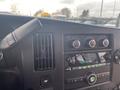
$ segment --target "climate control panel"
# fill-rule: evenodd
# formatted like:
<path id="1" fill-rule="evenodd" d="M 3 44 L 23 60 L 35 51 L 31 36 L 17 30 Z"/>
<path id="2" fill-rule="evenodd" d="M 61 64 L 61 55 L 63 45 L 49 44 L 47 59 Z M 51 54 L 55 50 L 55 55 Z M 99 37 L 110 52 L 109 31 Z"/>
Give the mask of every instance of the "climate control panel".
<path id="1" fill-rule="evenodd" d="M 81 35 L 65 35 L 64 41 L 65 45 L 64 43 L 65 51 L 76 50 L 84 50 L 93 49 L 91 50 L 96 49 L 111 49 L 112 47 L 112 42 L 111 39 L 112 41 L 111 37 L 112 35 L 107 34 L 109 35 L 100 34 L 96 35 L 92 34 L 94 35 L 88 35 L 90 34 L 86 35 L 88 34 L 84 35 L 83 35 L 79 34 Z"/>

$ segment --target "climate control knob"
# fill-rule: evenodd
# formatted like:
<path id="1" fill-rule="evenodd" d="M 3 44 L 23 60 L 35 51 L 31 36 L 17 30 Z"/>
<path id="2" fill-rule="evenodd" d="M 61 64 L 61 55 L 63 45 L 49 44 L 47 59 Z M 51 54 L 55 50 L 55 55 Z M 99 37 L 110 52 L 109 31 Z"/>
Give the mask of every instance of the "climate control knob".
<path id="1" fill-rule="evenodd" d="M 88 42 L 88 46 L 91 48 L 95 48 L 96 46 L 96 40 L 94 39 L 90 39 Z"/>
<path id="2" fill-rule="evenodd" d="M 80 44 L 80 40 L 74 40 L 72 43 L 73 48 L 77 49 L 80 48 L 81 42 Z"/>
<path id="3" fill-rule="evenodd" d="M 107 38 L 105 39 L 103 39 L 102 42 L 102 46 L 104 47 L 108 47 L 110 42 L 109 41 Z"/>
<path id="4" fill-rule="evenodd" d="M 88 74 L 87 79 L 87 83 L 90 85 L 94 85 L 97 81 L 97 75 L 92 73 L 93 74 Z"/>

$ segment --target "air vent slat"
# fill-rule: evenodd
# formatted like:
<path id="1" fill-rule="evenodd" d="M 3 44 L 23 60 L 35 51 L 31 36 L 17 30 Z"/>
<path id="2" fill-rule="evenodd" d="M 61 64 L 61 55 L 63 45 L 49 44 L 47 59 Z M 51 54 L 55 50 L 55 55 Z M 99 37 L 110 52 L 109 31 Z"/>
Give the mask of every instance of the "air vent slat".
<path id="1" fill-rule="evenodd" d="M 34 36 L 34 40 L 33 38 L 34 44 L 34 62 L 35 70 L 41 70 L 39 71 L 44 70 L 53 70 L 55 65 L 54 62 L 54 55 L 53 42 L 53 38 L 52 33 L 36 33 Z"/>
<path id="2" fill-rule="evenodd" d="M 51 50 L 49 51 L 52 51 L 50 55 L 51 55 L 51 57 L 52 63 L 51 61 L 52 66 L 54 66 L 53 59 L 53 55 L 52 46 L 53 48 L 52 43 L 49 43 L 51 44 L 50 47 Z M 53 41 L 51 39 L 52 39 L 51 35 L 50 37 L 51 42 Z"/>
<path id="3" fill-rule="evenodd" d="M 47 42 L 48 40 L 47 44 L 48 46 L 46 47 L 49 47 L 47 50 L 47 59 L 51 58 L 49 57 L 49 53 L 50 49 L 49 51 L 50 47 L 49 38 L 48 36 L 47 38 Z M 48 59 L 48 70 L 50 67 L 50 63 Z"/>

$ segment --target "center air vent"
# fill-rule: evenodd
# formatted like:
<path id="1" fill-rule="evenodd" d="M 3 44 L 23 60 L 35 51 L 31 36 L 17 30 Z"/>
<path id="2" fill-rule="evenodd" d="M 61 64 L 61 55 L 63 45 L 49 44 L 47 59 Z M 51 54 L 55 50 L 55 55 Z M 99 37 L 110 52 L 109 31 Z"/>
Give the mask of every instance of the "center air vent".
<path id="1" fill-rule="evenodd" d="M 55 65 L 54 58 L 54 51 L 53 46 L 54 48 L 53 43 L 53 38 L 52 33 L 38 33 L 34 34 L 34 40 L 33 38 L 34 46 L 34 62 L 35 70 L 41 71 L 48 70 L 53 70 Z"/>

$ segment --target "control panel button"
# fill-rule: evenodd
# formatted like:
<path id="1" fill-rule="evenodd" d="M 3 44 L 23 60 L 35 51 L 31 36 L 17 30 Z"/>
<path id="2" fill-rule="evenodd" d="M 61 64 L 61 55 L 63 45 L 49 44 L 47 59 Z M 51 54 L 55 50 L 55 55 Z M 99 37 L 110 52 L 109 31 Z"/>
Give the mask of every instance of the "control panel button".
<path id="1" fill-rule="evenodd" d="M 112 54 L 107 52 L 104 56 L 103 56 L 106 61 L 106 62 L 110 62 L 111 59 L 112 61 Z"/>
<path id="2" fill-rule="evenodd" d="M 90 39 L 92 40 L 89 40 L 88 44 L 90 48 L 95 48 L 96 46 L 96 40 L 94 39 Z"/>
<path id="3" fill-rule="evenodd" d="M 101 64 L 102 63 L 106 63 L 106 61 L 111 60 L 109 58 L 109 54 L 108 56 L 107 52 L 99 52 L 98 55 L 100 59 Z"/>
<path id="4" fill-rule="evenodd" d="M 70 56 L 67 60 L 69 64 L 75 65 L 76 61 L 75 56 L 71 57 Z"/>
<path id="5" fill-rule="evenodd" d="M 49 76 L 43 76 L 42 78 L 41 76 L 40 83 L 40 87 L 42 88 L 46 88 L 50 86 L 51 86 L 51 82 L 52 84 L 51 79 Z"/>
<path id="6" fill-rule="evenodd" d="M 83 82 L 84 78 L 82 77 L 78 77 L 80 78 L 73 78 L 65 80 L 65 82 L 69 84 L 72 83 L 76 83 Z"/>
<path id="7" fill-rule="evenodd" d="M 85 62 L 85 60 L 84 60 L 82 55 L 80 54 L 76 54 L 76 58 L 77 62 L 81 63 L 79 64 L 84 64 Z"/>
<path id="8" fill-rule="evenodd" d="M 77 49 L 80 48 L 81 42 L 80 44 L 80 40 L 74 40 L 72 43 L 73 48 Z"/>
<path id="9" fill-rule="evenodd" d="M 114 59 L 116 64 L 120 64 L 120 49 L 119 49 L 115 51 L 114 55 Z"/>

